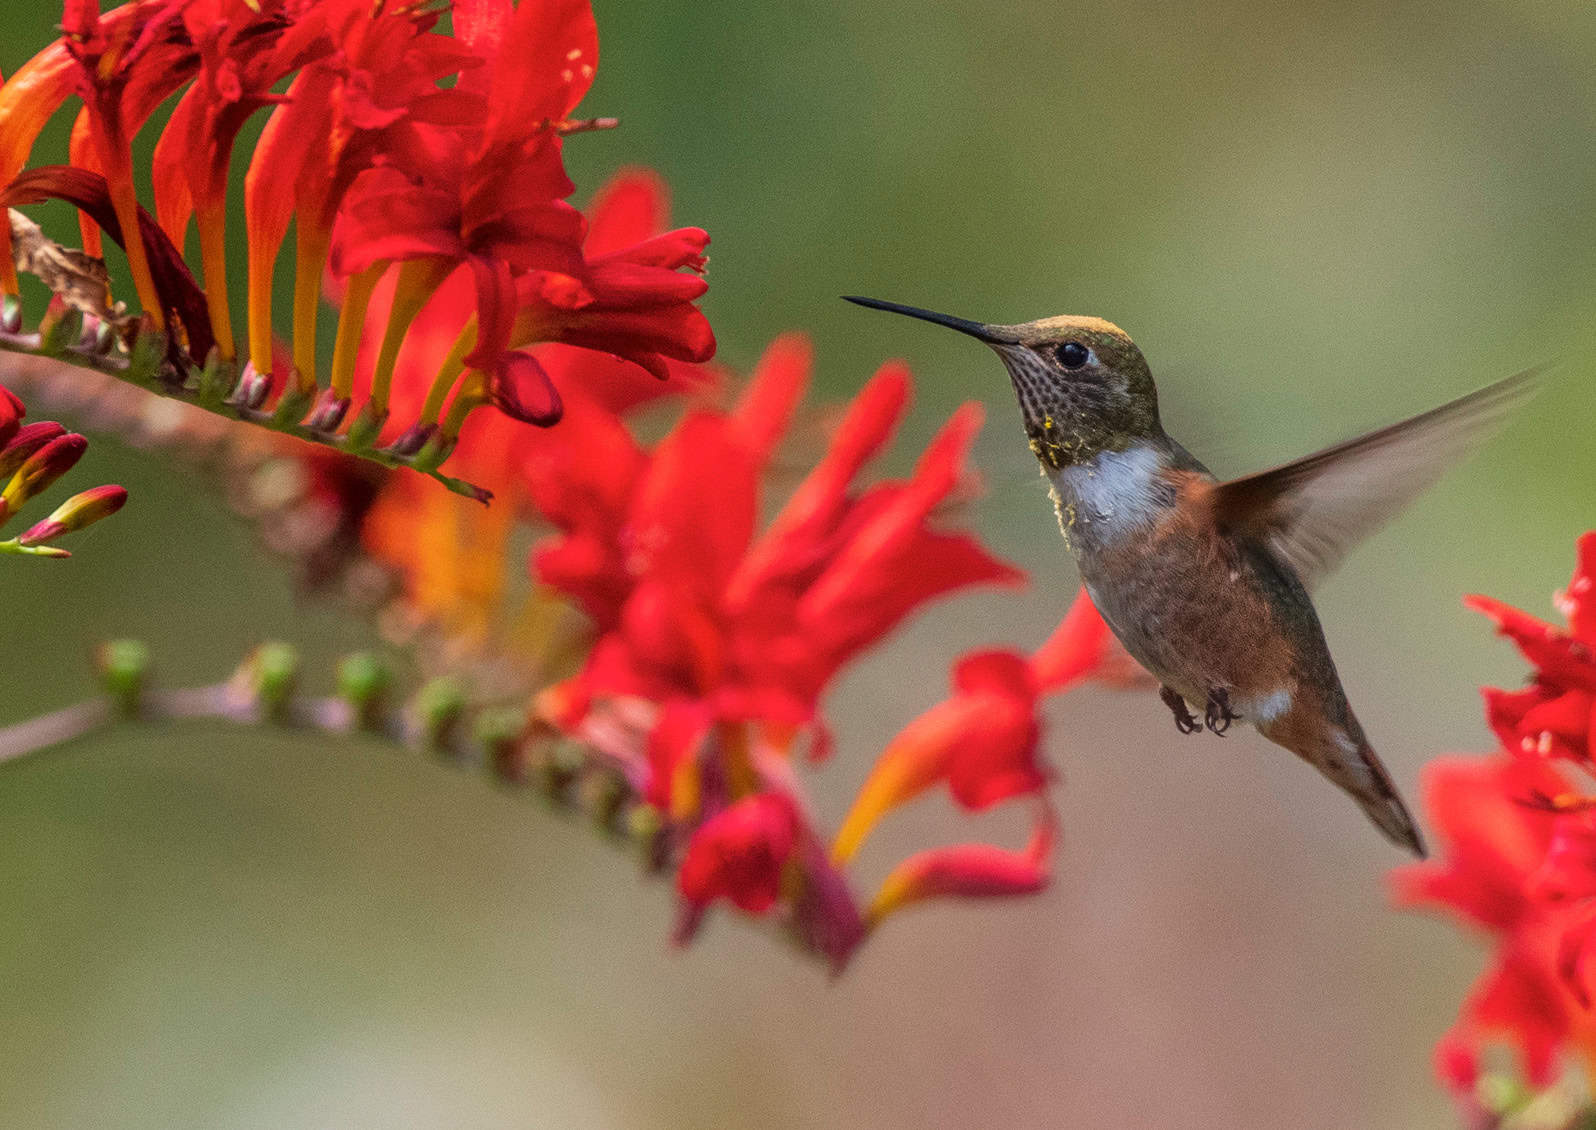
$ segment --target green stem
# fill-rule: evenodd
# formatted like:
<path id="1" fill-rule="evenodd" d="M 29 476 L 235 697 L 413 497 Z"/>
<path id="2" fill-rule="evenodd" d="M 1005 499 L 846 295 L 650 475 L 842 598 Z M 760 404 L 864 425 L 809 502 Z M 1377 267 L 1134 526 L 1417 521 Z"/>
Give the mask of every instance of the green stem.
<path id="1" fill-rule="evenodd" d="M 417 463 L 414 456 L 399 455 L 385 448 L 356 447 L 348 442 L 345 436 L 312 428 L 296 419 L 278 419 L 270 409 L 249 407 L 234 401 L 211 403 L 201 398 L 200 390 L 188 388 L 168 362 L 163 361 L 161 375 L 148 383 L 129 379 L 129 359 L 115 355 L 101 355 L 74 345 L 48 356 L 41 352 L 41 339 L 38 333 L 7 333 L 0 330 L 0 351 L 25 355 L 41 360 L 88 370 L 126 381 L 149 392 L 199 408 L 216 415 L 244 422 L 390 467 L 408 467 L 426 474 L 453 492 L 486 503 L 492 498 L 491 491 Z"/>
<path id="2" fill-rule="evenodd" d="M 0 554 L 37 556 L 58 558 L 71 556 L 69 551 L 48 545 L 26 546 L 21 545 L 16 537 L 5 541 L 0 541 Z"/>

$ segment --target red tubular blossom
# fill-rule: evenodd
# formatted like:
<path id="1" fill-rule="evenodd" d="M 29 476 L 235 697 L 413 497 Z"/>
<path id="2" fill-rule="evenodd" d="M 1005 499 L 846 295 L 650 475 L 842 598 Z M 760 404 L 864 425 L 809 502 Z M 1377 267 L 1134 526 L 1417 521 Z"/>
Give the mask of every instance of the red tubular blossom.
<path id="1" fill-rule="evenodd" d="M 1487 718 L 1506 751 L 1493 758 L 1439 760 L 1426 771 L 1424 800 L 1444 847 L 1438 858 L 1395 871 L 1392 886 L 1398 903 L 1442 910 L 1483 931 L 1496 943 L 1492 964 L 1465 999 L 1457 1022 L 1436 1047 L 1437 1072 L 1451 1086 L 1469 1086 L 1474 1080 L 1482 1047 L 1497 1040 L 1516 1048 L 1531 1085 L 1549 1085 L 1566 1057 L 1596 1063 L 1596 1015 L 1591 1012 L 1586 956 L 1596 928 L 1596 797 L 1589 796 L 1592 742 L 1596 740 L 1596 667 L 1591 627 L 1596 598 L 1590 583 L 1596 532 L 1581 537 L 1574 579 L 1556 601 L 1570 625 L 1564 630 L 1487 597 L 1470 597 L 1465 603 L 1489 616 L 1535 667 L 1533 682 L 1522 691 L 1485 690 Z"/>
<path id="2" fill-rule="evenodd" d="M 833 847 L 833 858 L 842 863 L 852 858 L 869 832 L 887 811 L 911 800 L 942 781 L 947 783 L 955 800 L 965 809 L 980 810 L 1009 797 L 1039 791 L 1048 779 L 1038 760 L 1037 686 L 1025 657 L 1016 652 L 994 650 L 969 654 L 958 661 L 953 671 L 953 696 L 910 723 L 885 749 L 859 793 Z"/>
<path id="3" fill-rule="evenodd" d="M 130 17 L 119 20 L 101 20 L 97 0 L 65 0 L 62 23 L 64 48 L 76 63 L 76 91 L 84 100 L 95 155 L 106 182 L 109 201 L 123 231 L 138 231 L 140 211 L 133 176 L 131 139 L 157 105 L 192 76 L 199 59 L 187 37 L 171 33 L 180 25 L 185 1 L 129 4 Z M 131 238 L 125 245 L 130 269 L 143 309 L 164 326 L 165 311 L 141 240 Z"/>
<path id="4" fill-rule="evenodd" d="M 167 363 L 127 370 L 138 383 L 159 375 L 164 393 L 228 415 L 242 416 L 388 464 L 409 465 L 480 501 L 489 490 L 441 473 L 477 407 L 545 428 L 559 421 L 568 397 L 542 348 L 556 343 L 606 353 L 690 386 L 714 383 L 695 367 L 714 354 L 714 335 L 699 309 L 707 234 L 695 227 L 665 231 L 666 195 L 657 176 L 627 169 L 593 202 L 593 225 L 565 199 L 574 189 L 562 163 L 564 136 L 614 122 L 568 120 L 596 75 L 599 40 L 589 0 L 460 0 L 445 24 L 442 5 L 336 0 L 141 0 L 102 14 L 90 0 L 67 0 L 61 39 L 22 68 L 0 92 L 0 179 L 11 205 L 61 197 L 79 206 L 88 250 L 97 251 L 102 230 L 124 243 L 147 329 L 166 331 Z M 228 284 L 226 204 L 233 149 L 248 118 L 270 110 L 244 180 L 249 284 L 248 368 L 238 359 Z M 474 297 L 408 407 L 418 415 L 389 422 L 400 364 L 434 295 L 460 274 Z M 85 102 L 69 137 L 69 167 L 23 170 L 37 134 L 70 93 Z M 150 166 L 157 225 L 139 208 L 131 141 L 150 113 L 179 94 Z M 277 359 L 272 311 L 277 259 L 291 222 L 295 229 L 291 367 Z M 318 306 L 329 267 L 344 301 L 330 374 L 317 373 Z M 630 379 L 603 377 L 593 397 L 614 410 L 654 397 Z M 189 275 L 180 253 L 191 220 L 197 225 L 203 289 Z M 0 284 L 15 292 L 8 256 Z M 107 346 L 132 350 L 132 331 Z"/>
<path id="5" fill-rule="evenodd" d="M 890 913 L 912 904 L 934 898 L 978 898 L 1032 894 L 1046 887 L 1055 832 L 1051 814 L 1044 810 L 1028 846 L 1020 852 L 1009 851 L 986 844 L 964 844 L 926 851 L 906 859 L 888 875 L 871 904 L 867 919 L 875 925 Z"/>
<path id="6" fill-rule="evenodd" d="M 66 434 L 65 430 L 58 422 L 42 421 L 22 426 L 16 430 L 9 442 L 0 448 L 0 480 L 9 480 L 14 473 L 38 451 L 48 443 Z"/>
<path id="7" fill-rule="evenodd" d="M 692 228 L 660 233 L 658 219 L 665 211 L 665 191 L 657 178 L 643 170 L 630 170 L 617 177 L 594 202 L 594 212 L 609 222 L 590 231 L 583 247 L 588 262 L 584 274 L 534 271 L 520 281 L 520 309 L 512 336 L 513 342 L 553 341 L 615 353 L 664 380 L 671 374 L 671 362 L 703 362 L 713 357 L 715 346 L 713 331 L 695 303 L 708 288 L 703 279 L 679 271 L 703 272 L 709 234 Z"/>

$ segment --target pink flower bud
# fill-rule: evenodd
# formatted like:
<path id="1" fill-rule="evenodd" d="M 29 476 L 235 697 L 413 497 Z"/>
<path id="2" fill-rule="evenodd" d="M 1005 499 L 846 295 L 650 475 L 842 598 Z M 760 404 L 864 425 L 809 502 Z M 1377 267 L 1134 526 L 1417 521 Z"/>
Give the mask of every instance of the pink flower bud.
<path id="1" fill-rule="evenodd" d="M 10 442 L 0 447 L 0 481 L 7 480 L 32 456 L 49 442 L 65 434 L 65 430 L 59 423 L 46 421 L 23 426 L 16 431 Z"/>
<path id="2" fill-rule="evenodd" d="M 41 492 L 77 463 L 86 449 L 88 441 L 82 436 L 74 433 L 56 437 L 40 448 L 23 463 L 0 494 L 0 502 L 4 502 L 8 511 L 15 512 L 30 498 Z"/>
<path id="3" fill-rule="evenodd" d="M 18 538 L 22 546 L 31 546 L 50 541 L 66 533 L 80 530 L 119 511 L 127 500 L 127 491 L 119 485 L 102 485 L 76 494 L 61 505 L 47 518 L 33 525 Z"/>

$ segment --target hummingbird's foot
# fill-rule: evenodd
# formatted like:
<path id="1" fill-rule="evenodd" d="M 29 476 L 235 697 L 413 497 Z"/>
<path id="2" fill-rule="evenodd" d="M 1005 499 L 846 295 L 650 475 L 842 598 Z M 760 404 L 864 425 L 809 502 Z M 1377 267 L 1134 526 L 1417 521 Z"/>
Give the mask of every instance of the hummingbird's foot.
<path id="1" fill-rule="evenodd" d="M 1217 735 L 1222 735 L 1229 729 L 1230 725 L 1236 718 L 1230 707 L 1228 691 L 1222 688 L 1210 689 L 1206 712 L 1205 722 L 1209 731 Z"/>
<path id="2" fill-rule="evenodd" d="M 1160 686 L 1160 698 L 1172 711 L 1177 729 L 1183 734 L 1191 734 L 1200 732 L 1203 726 L 1189 709 L 1184 699 L 1178 692 L 1167 686 Z"/>

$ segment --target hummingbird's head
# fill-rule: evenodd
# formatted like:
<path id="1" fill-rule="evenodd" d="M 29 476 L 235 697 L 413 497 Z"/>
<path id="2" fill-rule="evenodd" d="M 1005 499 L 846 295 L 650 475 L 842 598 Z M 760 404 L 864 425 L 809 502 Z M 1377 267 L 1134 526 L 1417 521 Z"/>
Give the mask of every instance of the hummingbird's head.
<path id="1" fill-rule="evenodd" d="M 1142 352 L 1123 330 L 1097 317 L 1064 315 L 1015 325 L 986 324 L 876 299 L 847 296 L 847 301 L 940 324 L 980 339 L 997 352 L 1007 369 L 1019 403 L 1031 450 L 1044 465 L 1054 469 L 1091 459 L 1103 451 L 1117 451 L 1160 433 L 1156 388 Z"/>

